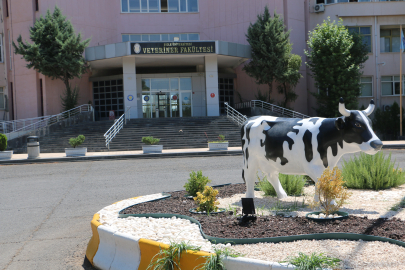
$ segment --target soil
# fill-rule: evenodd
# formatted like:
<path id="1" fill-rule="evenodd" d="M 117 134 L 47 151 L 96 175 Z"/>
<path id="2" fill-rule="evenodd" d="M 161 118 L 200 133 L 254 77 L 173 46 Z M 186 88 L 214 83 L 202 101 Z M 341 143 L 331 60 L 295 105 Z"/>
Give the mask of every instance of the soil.
<path id="1" fill-rule="evenodd" d="M 207 235 L 215 237 L 226 238 L 261 238 L 285 236 L 321 233 L 341 232 L 371 235 L 389 238 L 405 242 L 405 221 L 397 218 L 386 219 L 388 218 L 370 219 L 363 217 L 349 216 L 349 218 L 341 220 L 320 221 L 313 221 L 303 217 L 263 216 L 257 216 L 257 221 L 240 224 L 237 216 L 231 211 L 226 211 L 223 213 L 208 215 L 190 213 L 189 209 L 197 207 L 194 201 L 186 198 L 186 191 L 178 191 L 174 192 L 169 192 L 172 196 L 167 199 L 144 203 L 132 206 L 124 210 L 123 214 L 165 213 L 186 215 L 198 220 L 201 224 L 203 232 Z M 245 193 L 245 184 L 235 184 L 217 188 L 219 191 L 218 197 L 224 198 L 237 194 Z"/>

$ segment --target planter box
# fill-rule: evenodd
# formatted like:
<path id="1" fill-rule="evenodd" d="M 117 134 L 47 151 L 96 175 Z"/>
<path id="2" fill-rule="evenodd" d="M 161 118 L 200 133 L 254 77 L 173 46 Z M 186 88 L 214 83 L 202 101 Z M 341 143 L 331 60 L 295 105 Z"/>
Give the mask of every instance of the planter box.
<path id="1" fill-rule="evenodd" d="M 11 158 L 13 154 L 13 150 L 9 151 L 0 151 L 0 160 L 7 159 L 11 159 Z"/>
<path id="2" fill-rule="evenodd" d="M 228 150 L 228 148 L 229 142 L 221 142 L 217 143 L 208 143 L 209 150 Z"/>
<path id="3" fill-rule="evenodd" d="M 153 153 L 162 153 L 163 147 L 163 145 L 143 145 L 142 148 L 144 154 Z"/>
<path id="4" fill-rule="evenodd" d="M 81 156 L 85 156 L 87 152 L 87 148 L 86 147 L 82 147 L 80 148 L 65 148 L 65 152 L 67 157 Z"/>

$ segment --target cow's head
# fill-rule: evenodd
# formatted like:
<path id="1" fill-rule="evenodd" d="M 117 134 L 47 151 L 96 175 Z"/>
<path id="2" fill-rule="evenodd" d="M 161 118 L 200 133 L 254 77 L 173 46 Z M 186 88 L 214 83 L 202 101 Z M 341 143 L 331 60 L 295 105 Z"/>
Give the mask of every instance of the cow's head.
<path id="1" fill-rule="evenodd" d="M 343 116 L 336 119 L 335 124 L 336 128 L 342 132 L 343 139 L 346 143 L 355 144 L 359 145 L 360 150 L 369 154 L 375 154 L 381 149 L 383 145 L 381 141 L 376 135 L 372 129 L 371 120 L 367 117 L 373 112 L 375 105 L 372 99 L 367 109 L 362 111 L 352 110 L 346 110 L 343 98 L 340 98 L 339 107 L 339 111 Z"/>

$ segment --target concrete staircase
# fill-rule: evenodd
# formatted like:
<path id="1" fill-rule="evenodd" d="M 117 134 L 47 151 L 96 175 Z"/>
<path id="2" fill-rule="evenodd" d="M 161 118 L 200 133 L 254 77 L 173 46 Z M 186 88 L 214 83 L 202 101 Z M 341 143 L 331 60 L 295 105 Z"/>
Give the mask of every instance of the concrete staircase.
<path id="1" fill-rule="evenodd" d="M 110 145 L 110 151 L 122 151 L 141 150 L 143 144 L 141 138 L 147 136 L 152 136 L 161 139 L 160 143 L 167 149 L 202 148 L 207 148 L 207 141 L 217 140 L 219 134 L 225 135 L 230 147 L 237 146 L 241 146 L 240 135 L 240 128 L 224 116 L 218 117 L 169 118 L 149 119 L 134 119 L 130 120 L 113 140 Z M 75 137 L 82 133 L 86 137 L 85 142 L 80 146 L 87 147 L 89 152 L 93 152 L 108 151 L 105 145 L 103 134 L 110 128 L 113 123 L 112 121 L 99 121 L 78 124 L 65 129 L 58 130 L 47 136 L 40 138 L 40 153 L 64 152 L 64 148 L 70 147 L 68 142 L 70 138 Z"/>

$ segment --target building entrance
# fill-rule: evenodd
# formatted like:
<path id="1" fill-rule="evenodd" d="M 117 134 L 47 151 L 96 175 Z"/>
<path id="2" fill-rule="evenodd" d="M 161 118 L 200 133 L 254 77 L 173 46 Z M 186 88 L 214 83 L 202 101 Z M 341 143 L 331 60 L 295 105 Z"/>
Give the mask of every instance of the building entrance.
<path id="1" fill-rule="evenodd" d="M 192 116 L 192 104 L 191 100 L 192 96 L 191 87 L 191 78 L 163 78 L 161 79 L 142 79 L 142 104 L 143 118 L 190 117 Z M 180 87 L 178 86 L 180 81 Z"/>

